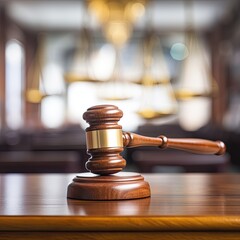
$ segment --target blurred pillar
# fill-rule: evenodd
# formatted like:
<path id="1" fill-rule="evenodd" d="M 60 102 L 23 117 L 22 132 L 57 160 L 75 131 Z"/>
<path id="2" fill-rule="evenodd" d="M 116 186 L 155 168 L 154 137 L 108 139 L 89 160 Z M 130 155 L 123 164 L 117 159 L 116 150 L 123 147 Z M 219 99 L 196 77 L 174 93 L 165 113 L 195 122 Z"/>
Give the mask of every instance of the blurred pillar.
<path id="1" fill-rule="evenodd" d="M 224 30 L 223 26 L 219 25 L 212 32 L 210 41 L 212 61 L 212 71 L 213 77 L 217 84 L 217 88 L 218 88 L 216 96 L 213 96 L 212 105 L 212 119 L 213 123 L 219 126 L 222 126 L 222 123 L 223 119 L 226 109 L 227 104 L 228 88 L 229 87 L 227 83 L 228 81 L 227 56 L 225 55 L 226 51 L 225 38 Z"/>
<path id="2" fill-rule="evenodd" d="M 29 73 L 31 68 L 33 68 L 33 63 L 35 60 L 38 42 L 37 39 L 37 33 L 34 32 L 24 31 L 24 41 L 25 61 L 25 80 L 26 78 L 25 87 L 25 95 L 24 102 L 25 108 L 24 106 L 25 111 L 24 118 L 25 127 L 30 128 L 28 127 L 33 128 L 39 126 L 40 122 L 40 104 L 36 104 L 30 103 L 27 101 L 26 96 L 27 91 L 31 86 L 32 81 L 31 77 Z"/>
<path id="3" fill-rule="evenodd" d="M 240 9 L 240 2 L 236 0 L 231 9 L 225 17 L 216 27 L 211 30 L 210 37 L 210 41 L 212 60 L 212 68 L 213 76 L 217 83 L 219 89 L 217 97 L 213 98 L 213 116 L 212 114 L 213 123 L 222 126 L 224 116 L 226 112 L 228 105 L 230 91 L 231 85 L 231 75 L 230 71 L 231 65 L 232 52 L 234 41 L 234 35 L 238 33 L 240 17 L 239 13 Z"/>
<path id="4" fill-rule="evenodd" d="M 5 56 L 6 38 L 6 34 L 7 24 L 6 15 L 4 7 L 1 7 L 0 5 L 0 128 L 5 128 L 6 126 L 6 117 L 5 105 L 6 107 L 5 100 L 5 95 L 6 97 L 5 90 Z"/>

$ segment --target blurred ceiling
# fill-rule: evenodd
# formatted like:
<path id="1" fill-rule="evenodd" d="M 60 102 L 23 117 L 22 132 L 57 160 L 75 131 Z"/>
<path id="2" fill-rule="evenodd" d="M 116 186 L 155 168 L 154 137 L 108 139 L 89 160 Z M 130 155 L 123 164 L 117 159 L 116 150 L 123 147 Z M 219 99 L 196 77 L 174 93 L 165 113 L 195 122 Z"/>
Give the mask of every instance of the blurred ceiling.
<path id="1" fill-rule="evenodd" d="M 16 0 L 6 1 L 6 0 L 1 2 L 6 5 L 7 12 L 10 17 L 19 24 L 24 27 L 36 30 L 78 30 L 84 25 L 96 30 L 99 26 L 95 18 L 87 15 L 86 1 L 68 0 L 36 0 L 32 1 L 26 0 Z M 186 0 L 155 0 L 149 2 L 146 9 L 146 14 L 136 23 L 135 27 L 140 30 L 146 27 L 146 22 L 155 29 L 159 31 L 163 30 L 174 31 L 182 31 L 189 25 L 189 15 L 186 15 Z M 201 30 L 205 30 L 213 26 L 218 21 L 224 18 L 228 14 L 236 0 L 192 0 L 191 7 L 192 20 L 190 24 L 196 29 Z"/>

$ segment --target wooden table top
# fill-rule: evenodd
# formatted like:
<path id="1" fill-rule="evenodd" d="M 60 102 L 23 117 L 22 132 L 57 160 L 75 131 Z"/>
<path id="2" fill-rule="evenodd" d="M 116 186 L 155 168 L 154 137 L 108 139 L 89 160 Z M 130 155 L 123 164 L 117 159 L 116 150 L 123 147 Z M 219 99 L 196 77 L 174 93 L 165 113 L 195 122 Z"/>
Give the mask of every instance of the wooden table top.
<path id="1" fill-rule="evenodd" d="M 151 174 L 144 175 L 145 179 L 150 183 L 152 194 L 151 198 L 136 200 L 114 201 L 91 201 L 71 200 L 66 198 L 67 188 L 68 185 L 76 174 L 4 174 L 0 176 L 0 231 L 20 231 L 24 230 L 43 231 L 48 231 L 56 229 L 63 229 L 67 231 L 98 231 L 102 230 L 121 231 L 128 231 L 140 229 L 143 231 L 166 230 L 180 230 L 184 229 L 193 230 L 234 230 L 240 231 L 240 175 L 236 174 Z"/>

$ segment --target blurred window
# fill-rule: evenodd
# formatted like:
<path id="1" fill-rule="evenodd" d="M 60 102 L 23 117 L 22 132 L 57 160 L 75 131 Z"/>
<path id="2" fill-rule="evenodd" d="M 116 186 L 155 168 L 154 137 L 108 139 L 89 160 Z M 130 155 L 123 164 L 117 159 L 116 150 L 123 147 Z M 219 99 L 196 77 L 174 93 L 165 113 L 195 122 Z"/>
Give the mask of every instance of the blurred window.
<path id="1" fill-rule="evenodd" d="M 48 96 L 43 99 L 41 105 L 41 120 L 45 127 L 50 128 L 56 128 L 61 127 L 64 122 L 65 118 L 65 106 L 64 99 L 60 96 Z"/>
<path id="2" fill-rule="evenodd" d="M 20 128 L 23 124 L 23 103 L 22 92 L 23 88 L 24 68 L 24 52 L 22 44 L 16 40 L 12 39 L 7 42 L 5 54 L 6 62 L 6 118 L 7 126 L 12 129 L 16 129 Z"/>

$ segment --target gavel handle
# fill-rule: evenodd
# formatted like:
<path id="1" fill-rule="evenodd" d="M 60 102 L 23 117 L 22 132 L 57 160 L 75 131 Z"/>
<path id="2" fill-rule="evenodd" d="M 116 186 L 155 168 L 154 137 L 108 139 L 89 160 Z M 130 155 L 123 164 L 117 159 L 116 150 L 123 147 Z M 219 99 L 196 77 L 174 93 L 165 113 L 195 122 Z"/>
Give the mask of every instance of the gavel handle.
<path id="1" fill-rule="evenodd" d="M 144 136 L 128 132 L 123 132 L 123 145 L 126 147 L 150 146 L 157 146 L 161 148 L 170 148 L 182 150 L 194 153 L 201 154 L 212 154 L 221 155 L 225 153 L 226 149 L 225 145 L 223 142 L 219 141 L 212 141 L 203 139 L 191 138 L 167 138 L 166 136 L 162 136 L 162 135 L 156 138 Z"/>

